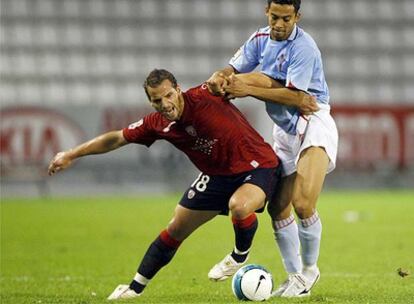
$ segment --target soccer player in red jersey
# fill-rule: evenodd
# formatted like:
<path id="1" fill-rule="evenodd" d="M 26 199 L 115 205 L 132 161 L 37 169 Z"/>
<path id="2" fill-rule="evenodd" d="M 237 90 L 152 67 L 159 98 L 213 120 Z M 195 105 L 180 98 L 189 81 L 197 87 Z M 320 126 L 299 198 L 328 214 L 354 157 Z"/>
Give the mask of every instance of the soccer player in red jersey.
<path id="1" fill-rule="evenodd" d="M 218 215 L 231 213 L 235 237 L 235 249 L 209 271 L 208 277 L 212 280 L 222 280 L 234 274 L 246 261 L 258 224 L 255 212 L 262 211 L 276 184 L 279 174 L 279 161 L 273 150 L 251 126 L 236 107 L 222 97 L 212 95 L 205 84 L 182 92 L 174 76 L 166 70 L 152 70 L 144 84 L 144 89 L 155 112 L 121 130 L 109 132 L 99 136 L 70 150 L 58 153 L 50 163 L 48 171 L 50 175 L 69 167 L 75 159 L 86 155 L 106 153 L 130 143 L 142 144 L 149 147 L 158 139 L 166 140 L 185 153 L 201 172 L 198 177 L 185 193 L 177 206 L 173 217 L 167 226 L 152 243 L 145 254 L 130 285 L 119 285 L 109 297 L 110 300 L 138 297 L 146 286 L 159 270 L 170 262 L 181 243 L 200 226 Z"/>

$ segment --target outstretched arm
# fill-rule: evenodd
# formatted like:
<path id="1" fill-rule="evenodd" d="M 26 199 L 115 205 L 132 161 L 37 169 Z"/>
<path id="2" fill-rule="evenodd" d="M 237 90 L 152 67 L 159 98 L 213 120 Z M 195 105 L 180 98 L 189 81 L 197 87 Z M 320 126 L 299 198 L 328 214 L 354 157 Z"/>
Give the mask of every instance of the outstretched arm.
<path id="1" fill-rule="evenodd" d="M 230 98 L 251 96 L 264 101 L 277 103 L 289 106 L 294 106 L 298 108 L 300 112 L 306 115 L 312 114 L 314 112 L 319 110 L 315 97 L 312 96 L 302 91 L 290 89 L 285 87 L 275 80 L 259 72 L 253 72 L 253 73 L 230 75 L 227 80 L 223 88 Z"/>
<path id="2" fill-rule="evenodd" d="M 124 138 L 122 130 L 117 131 L 113 131 L 103 134 L 76 147 L 72 149 L 62 152 L 57 153 L 50 163 L 48 169 L 48 174 L 52 175 L 58 172 L 67 168 L 71 165 L 74 160 L 80 157 L 93 154 L 100 154 L 108 152 L 116 149 L 129 143 Z"/>

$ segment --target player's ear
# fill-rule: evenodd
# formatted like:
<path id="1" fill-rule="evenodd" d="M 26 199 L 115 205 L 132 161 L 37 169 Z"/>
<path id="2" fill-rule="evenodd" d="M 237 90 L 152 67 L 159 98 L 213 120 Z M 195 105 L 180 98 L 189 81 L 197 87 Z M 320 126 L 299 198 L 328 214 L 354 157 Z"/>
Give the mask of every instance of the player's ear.
<path id="1" fill-rule="evenodd" d="M 267 4 L 265 7 L 265 15 L 268 16 L 269 16 L 269 7 Z"/>
<path id="2" fill-rule="evenodd" d="M 299 12 L 297 12 L 295 18 L 296 18 L 295 22 L 299 22 L 299 21 L 301 18 L 301 13 Z"/>
<path id="3" fill-rule="evenodd" d="M 176 87 L 176 91 L 179 93 L 183 92 L 181 90 L 181 89 L 180 85 L 177 85 Z"/>

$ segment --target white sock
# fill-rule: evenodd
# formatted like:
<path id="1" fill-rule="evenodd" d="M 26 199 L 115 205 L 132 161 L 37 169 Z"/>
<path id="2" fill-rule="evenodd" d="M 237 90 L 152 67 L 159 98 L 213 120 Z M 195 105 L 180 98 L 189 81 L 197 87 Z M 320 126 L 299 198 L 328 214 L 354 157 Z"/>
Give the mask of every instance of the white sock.
<path id="1" fill-rule="evenodd" d="M 309 218 L 300 220 L 301 224 L 299 226 L 299 235 L 302 252 L 302 258 L 304 267 L 309 267 L 317 264 L 318 259 L 319 255 L 320 244 L 322 231 L 322 226 L 321 221 L 317 212 L 316 212 Z"/>
<path id="2" fill-rule="evenodd" d="M 300 243 L 298 235 L 298 226 L 296 222 L 293 214 L 286 219 L 278 221 L 273 221 L 274 235 L 280 251 L 285 269 L 289 273 L 300 273 L 302 270 L 302 263 L 300 253 Z"/>

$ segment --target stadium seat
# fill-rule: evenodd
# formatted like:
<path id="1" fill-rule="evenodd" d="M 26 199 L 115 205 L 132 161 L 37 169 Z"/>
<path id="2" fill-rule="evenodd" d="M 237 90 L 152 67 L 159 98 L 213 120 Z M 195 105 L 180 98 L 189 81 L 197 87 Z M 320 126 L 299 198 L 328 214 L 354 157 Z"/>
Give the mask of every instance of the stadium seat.
<path id="1" fill-rule="evenodd" d="M 44 96 L 42 103 L 52 100 L 54 104 L 67 102 L 64 92 L 71 90 L 71 86 L 80 76 L 86 85 L 91 85 L 87 99 L 98 103 L 104 94 L 97 84 L 101 78 L 115 86 L 131 77 L 143 78 L 149 70 L 155 67 L 169 67 L 180 75 L 180 80 L 190 84 L 197 80 L 202 81 L 215 69 L 225 65 L 240 45 L 258 27 L 266 24 L 264 5 L 261 1 L 240 0 L 221 1 L 187 0 L 161 1 L 145 0 L 122 0 L 118 1 L 96 0 L 44 0 L 40 1 L 24 0 L 2 0 L 1 46 L 4 78 L 18 91 L 28 83 Z M 359 94 L 363 99 L 375 101 L 378 95 L 373 93 L 393 77 L 393 101 L 410 103 L 409 86 L 414 80 L 411 56 L 414 48 L 413 0 L 402 0 L 394 3 L 386 0 L 377 1 L 353 0 L 346 2 L 339 0 L 315 0 L 302 2 L 303 19 L 301 23 L 313 36 L 320 47 L 324 57 L 328 82 L 334 102 L 349 101 L 349 94 L 339 87 L 361 83 L 371 90 Z M 57 90 L 54 80 L 57 76 L 66 77 Z M 125 100 L 122 90 L 115 90 L 116 99 Z M 20 99 L 14 102 L 28 103 L 33 101 Z M 83 100 L 86 94 L 76 93 Z M 385 89 L 385 95 L 389 95 L 390 89 Z M 33 76 L 39 73 L 41 80 Z"/>

